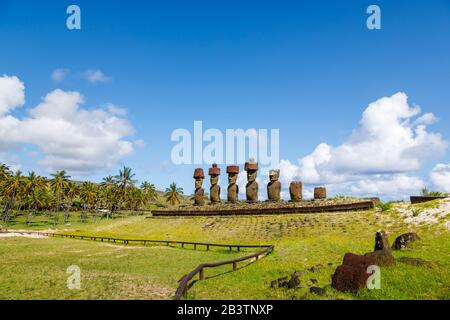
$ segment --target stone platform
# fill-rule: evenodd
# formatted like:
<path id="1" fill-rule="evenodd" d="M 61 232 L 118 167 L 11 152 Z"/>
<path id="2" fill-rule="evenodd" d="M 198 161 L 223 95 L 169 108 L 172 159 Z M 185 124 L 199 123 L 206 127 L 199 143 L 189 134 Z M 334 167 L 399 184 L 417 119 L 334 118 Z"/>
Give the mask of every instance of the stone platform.
<path id="1" fill-rule="evenodd" d="M 193 206 L 188 206 L 175 209 L 164 209 L 152 211 L 152 216 L 156 217 L 169 216 L 218 216 L 241 215 L 263 215 L 280 214 L 303 213 L 336 212 L 369 210 L 375 207 L 377 199 L 372 198 L 370 199 L 344 199 L 338 200 L 334 199 L 320 200 L 310 200 L 299 202 L 287 202 L 289 201 L 271 202 L 247 203 L 245 202 L 214 204 L 199 207 Z"/>

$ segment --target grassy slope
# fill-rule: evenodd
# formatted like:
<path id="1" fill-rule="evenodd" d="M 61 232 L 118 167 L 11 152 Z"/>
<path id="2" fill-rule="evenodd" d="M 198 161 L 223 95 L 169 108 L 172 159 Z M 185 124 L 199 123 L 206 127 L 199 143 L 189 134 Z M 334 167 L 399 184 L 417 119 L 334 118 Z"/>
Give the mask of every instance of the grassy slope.
<path id="1" fill-rule="evenodd" d="M 275 252 L 264 259 L 235 272 L 197 282 L 188 293 L 190 299 L 278 299 L 319 298 L 309 294 L 309 278 L 318 279 L 318 286 L 328 286 L 331 281 L 331 275 L 340 263 L 345 252 L 364 253 L 373 250 L 375 231 L 381 228 L 389 232 L 391 242 L 398 235 L 407 231 L 416 231 L 424 239 L 403 252 L 396 252 L 395 256 L 420 257 L 436 261 L 432 267 L 416 267 L 400 264 L 396 268 L 382 269 L 382 290 L 364 290 L 357 294 L 344 294 L 327 287 L 327 299 L 450 299 L 450 235 L 448 231 L 439 228 L 423 226 L 410 230 L 397 220 L 395 215 L 377 215 L 372 212 L 358 213 L 331 213 L 299 215 L 233 217 L 156 218 L 133 217 L 78 226 L 70 232 L 137 238 L 185 240 L 224 243 L 275 243 Z M 177 280 L 199 263 L 224 260 L 237 255 L 224 252 L 197 252 L 190 250 L 163 248 L 143 248 L 126 251 L 128 257 L 112 259 L 113 255 L 102 255 L 102 244 L 60 239 L 34 240 L 22 239 L 0 239 L 0 243 L 7 243 L 9 250 L 2 245 L 0 261 L 20 260 L 26 262 L 27 249 L 31 252 L 39 250 L 34 243 L 45 241 L 56 257 L 47 259 L 42 257 L 35 266 L 37 273 L 43 268 L 53 268 L 51 263 L 60 264 L 58 283 L 52 284 L 50 275 L 46 279 L 46 286 L 39 291 L 42 297 L 61 297 L 50 292 L 50 288 L 57 285 L 64 292 L 65 271 L 70 255 L 51 244 L 62 240 L 65 246 L 81 246 L 98 254 L 89 259 L 85 267 L 92 275 L 84 291 L 76 294 L 83 298 L 126 298 L 128 294 L 119 294 L 130 280 L 116 280 L 104 290 L 102 281 L 119 277 L 129 277 L 138 283 L 153 283 L 158 288 L 148 290 L 138 287 L 131 290 L 130 298 L 167 298 L 151 291 L 175 290 Z M 269 288 L 270 281 L 289 274 L 295 270 L 303 270 L 302 281 L 303 288 L 295 290 Z M 26 269 L 17 275 L 12 268 L 7 274 L 11 274 L 10 283 L 21 284 L 33 268 L 17 264 Z M 23 292 L 23 287 L 12 285 L 13 292 L 7 297 L 20 297 Z M 97 268 L 105 269 L 110 263 L 117 272 L 98 273 Z M 304 270 L 317 264 L 322 264 L 324 268 L 314 273 Z M 21 249 L 15 251 L 15 255 L 7 254 L 22 242 Z M 206 270 L 206 276 L 226 270 Z M 85 254 L 74 257 L 84 262 Z M 3 280 L 0 276 L 0 288 L 4 287 Z M 37 296 L 24 294 L 29 298 Z"/>

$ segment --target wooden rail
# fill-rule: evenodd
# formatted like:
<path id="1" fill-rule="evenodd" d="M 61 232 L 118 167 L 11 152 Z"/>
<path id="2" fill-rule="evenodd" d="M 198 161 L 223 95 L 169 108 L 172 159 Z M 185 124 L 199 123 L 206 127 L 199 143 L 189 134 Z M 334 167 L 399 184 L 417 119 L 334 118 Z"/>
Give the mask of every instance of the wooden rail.
<path id="1" fill-rule="evenodd" d="M 262 258 L 273 251 L 274 247 L 275 246 L 271 245 L 266 247 L 262 250 L 256 253 L 232 260 L 218 262 L 212 263 L 205 263 L 198 266 L 188 274 L 181 279 L 178 287 L 173 298 L 175 300 L 179 300 L 187 294 L 188 286 L 189 282 L 198 274 L 199 276 L 199 280 L 203 280 L 205 276 L 204 277 L 204 272 L 206 268 L 213 268 L 225 265 L 232 265 L 232 271 L 237 271 L 237 263 L 248 260 L 255 259 L 256 262 L 261 256 Z"/>
<path id="2" fill-rule="evenodd" d="M 187 292 L 189 283 L 195 275 L 199 274 L 199 280 L 204 280 L 204 271 L 208 268 L 213 268 L 225 265 L 232 265 L 232 271 L 237 271 L 237 264 L 240 262 L 253 259 L 257 260 L 265 256 L 273 251 L 274 247 L 273 245 L 247 245 L 225 244 L 221 244 L 198 242 L 177 241 L 169 240 L 137 239 L 131 239 L 104 237 L 89 235 L 82 235 L 59 233 L 54 233 L 35 231 L 21 231 L 7 230 L 5 231 L 0 231 L 0 233 L 36 234 L 51 237 L 58 237 L 84 240 L 119 243 L 127 245 L 131 243 L 135 243 L 144 245 L 151 244 L 164 244 L 168 246 L 180 244 L 182 249 L 185 249 L 187 244 L 193 246 L 194 250 L 197 250 L 198 246 L 203 246 L 208 252 L 211 247 L 229 248 L 230 252 L 234 248 L 239 252 L 243 248 L 263 248 L 263 249 L 255 253 L 232 260 L 210 263 L 201 264 L 196 268 L 186 275 L 179 281 L 179 285 L 173 298 L 175 300 L 181 299 Z"/>
<path id="3" fill-rule="evenodd" d="M 46 236 L 51 237 L 58 237 L 75 239 L 96 241 L 105 242 L 121 243 L 127 245 L 132 243 L 145 245 L 154 244 L 164 244 L 167 246 L 172 246 L 181 245 L 181 248 L 186 248 L 186 245 L 190 245 L 196 250 L 199 246 L 204 247 L 208 252 L 211 247 L 229 248 L 230 252 L 235 248 L 238 252 L 242 248 L 265 248 L 270 246 L 268 245 L 246 245 L 226 244 L 222 244 L 199 242 L 184 241 L 166 240 L 142 239 L 133 239 L 119 238 L 105 237 L 90 235 L 79 235 L 73 234 L 57 233 L 34 231 L 23 231 L 8 230 L 4 231 L 0 231 L 0 233 L 34 234 Z"/>

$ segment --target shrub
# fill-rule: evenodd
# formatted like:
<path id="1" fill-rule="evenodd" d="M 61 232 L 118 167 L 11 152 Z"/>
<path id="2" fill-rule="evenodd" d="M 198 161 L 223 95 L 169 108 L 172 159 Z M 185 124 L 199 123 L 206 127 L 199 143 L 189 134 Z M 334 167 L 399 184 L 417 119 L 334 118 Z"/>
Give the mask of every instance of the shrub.
<path id="1" fill-rule="evenodd" d="M 383 212 L 385 212 L 391 209 L 392 209 L 393 204 L 391 203 L 393 202 L 388 202 L 384 203 L 381 203 L 376 206 Z"/>

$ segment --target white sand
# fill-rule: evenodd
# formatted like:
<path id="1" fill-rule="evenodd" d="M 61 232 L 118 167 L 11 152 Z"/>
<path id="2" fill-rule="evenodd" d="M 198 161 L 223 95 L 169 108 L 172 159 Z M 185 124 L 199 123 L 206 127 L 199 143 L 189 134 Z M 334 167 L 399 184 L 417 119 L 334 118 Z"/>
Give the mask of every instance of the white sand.
<path id="1" fill-rule="evenodd" d="M 18 237 L 33 238 L 47 238 L 47 236 L 35 233 L 30 234 L 14 232 L 0 232 L 0 238 Z"/>
<path id="2" fill-rule="evenodd" d="M 406 223 L 415 225 L 424 224 L 441 224 L 449 230 L 450 230 L 450 198 L 447 198 L 440 201 L 440 205 L 435 208 L 425 209 L 419 213 L 414 205 L 400 204 L 395 205 L 394 208 L 401 216 Z"/>

